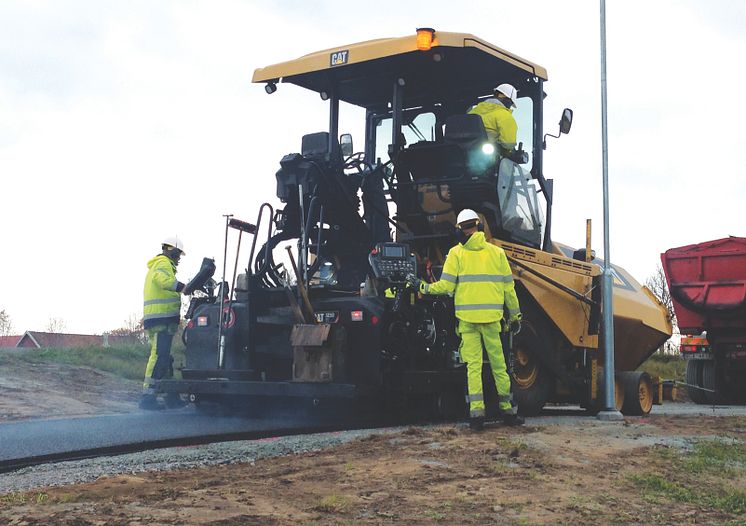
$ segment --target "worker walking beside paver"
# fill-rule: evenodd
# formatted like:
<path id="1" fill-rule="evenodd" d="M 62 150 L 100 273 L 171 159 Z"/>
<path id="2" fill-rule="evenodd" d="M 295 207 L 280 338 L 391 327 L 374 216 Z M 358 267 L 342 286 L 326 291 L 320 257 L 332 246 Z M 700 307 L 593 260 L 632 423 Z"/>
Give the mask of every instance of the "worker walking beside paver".
<path id="1" fill-rule="evenodd" d="M 467 209 L 460 212 L 457 218 L 458 232 L 460 243 L 452 248 L 448 253 L 440 280 L 434 283 L 427 283 L 413 276 L 409 277 L 409 282 L 424 294 L 454 294 L 455 314 L 458 320 L 458 331 L 462 340 L 460 351 L 461 357 L 467 366 L 467 379 L 470 427 L 477 430 L 483 427 L 485 412 L 482 379 L 483 347 L 486 351 L 499 397 L 499 406 L 505 423 L 512 425 L 521 425 L 525 420 L 517 414 L 517 406 L 513 403 L 510 378 L 507 372 L 500 336 L 503 311 L 507 310 L 509 327 L 516 332 L 520 327 L 521 314 L 511 270 L 506 255 L 502 249 L 486 241 L 478 215 L 472 210 Z"/>

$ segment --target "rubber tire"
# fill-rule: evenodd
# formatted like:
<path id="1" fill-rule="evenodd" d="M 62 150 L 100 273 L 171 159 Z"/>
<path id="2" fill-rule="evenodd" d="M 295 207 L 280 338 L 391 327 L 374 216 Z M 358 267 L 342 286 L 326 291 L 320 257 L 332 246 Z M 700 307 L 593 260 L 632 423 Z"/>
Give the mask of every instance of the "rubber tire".
<path id="1" fill-rule="evenodd" d="M 635 371 L 626 371 L 618 373 L 622 382 L 624 393 L 624 400 L 621 411 L 625 415 L 640 416 L 649 414 L 652 408 L 654 395 L 653 390 L 652 380 L 648 373 Z M 639 394 L 644 382 L 648 391 L 649 399 L 649 403 L 643 404 Z"/>
<path id="2" fill-rule="evenodd" d="M 707 403 L 712 404 L 722 404 L 726 402 L 723 391 L 723 387 L 716 360 L 708 360 L 702 362 L 702 384 L 704 388 L 714 390 L 715 392 L 704 391 L 704 396 Z"/>
<path id="3" fill-rule="evenodd" d="M 526 389 L 520 388 L 511 377 L 514 400 L 518 407 L 519 414 L 526 416 L 534 416 L 538 414 L 554 392 L 554 378 L 546 367 L 540 363 L 537 363 L 538 375 L 532 386 Z M 524 308 L 521 331 L 514 338 L 514 348 L 520 348 L 537 360 L 536 356 L 549 355 L 546 343 L 549 339 L 549 333 L 533 308 Z"/>
<path id="4" fill-rule="evenodd" d="M 703 366 L 702 368 L 703 360 L 688 359 L 687 363 L 686 374 L 687 391 L 690 398 L 695 404 L 707 404 L 707 398 L 704 391 L 691 386 L 703 387 L 702 378 Z"/>
<path id="5" fill-rule="evenodd" d="M 456 421 L 463 418 L 464 414 L 468 414 L 468 408 L 463 391 L 459 390 L 450 390 L 435 395 L 434 400 L 434 413 L 437 420 L 452 421 Z"/>

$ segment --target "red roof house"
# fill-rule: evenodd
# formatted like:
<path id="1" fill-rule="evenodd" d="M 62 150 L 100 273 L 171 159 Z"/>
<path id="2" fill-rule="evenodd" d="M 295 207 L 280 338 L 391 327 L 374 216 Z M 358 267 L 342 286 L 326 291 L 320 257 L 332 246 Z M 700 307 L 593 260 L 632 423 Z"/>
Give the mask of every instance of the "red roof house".
<path id="1" fill-rule="evenodd" d="M 7 336 L 0 336 L 0 348 L 14 348 L 20 340 L 22 336 L 20 335 L 9 335 Z"/>

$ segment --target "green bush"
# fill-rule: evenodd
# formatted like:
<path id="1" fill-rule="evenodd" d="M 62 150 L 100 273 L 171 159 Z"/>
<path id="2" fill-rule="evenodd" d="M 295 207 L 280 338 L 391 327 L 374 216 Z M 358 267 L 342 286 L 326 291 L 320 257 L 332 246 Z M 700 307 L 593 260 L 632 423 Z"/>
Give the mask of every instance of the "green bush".
<path id="1" fill-rule="evenodd" d="M 672 355 L 655 353 L 638 368 L 639 371 L 644 371 L 653 376 L 658 376 L 664 379 L 669 379 L 673 380 L 684 381 L 686 369 L 686 360 L 678 354 Z"/>

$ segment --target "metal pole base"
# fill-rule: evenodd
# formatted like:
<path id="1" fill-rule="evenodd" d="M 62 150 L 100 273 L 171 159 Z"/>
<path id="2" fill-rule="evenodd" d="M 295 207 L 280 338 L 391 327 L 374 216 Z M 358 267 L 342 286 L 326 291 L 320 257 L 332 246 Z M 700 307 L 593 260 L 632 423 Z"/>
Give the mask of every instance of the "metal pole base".
<path id="1" fill-rule="evenodd" d="M 613 422 L 617 422 L 624 421 L 624 417 L 623 417 L 622 413 L 616 410 L 606 410 L 600 411 L 597 415 L 597 419 L 601 421 Z"/>

